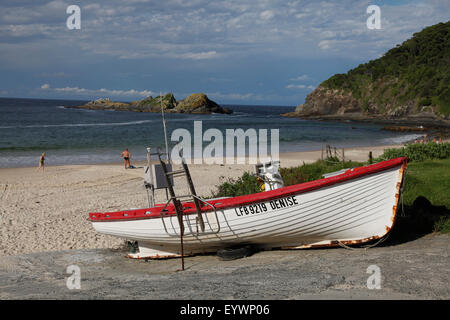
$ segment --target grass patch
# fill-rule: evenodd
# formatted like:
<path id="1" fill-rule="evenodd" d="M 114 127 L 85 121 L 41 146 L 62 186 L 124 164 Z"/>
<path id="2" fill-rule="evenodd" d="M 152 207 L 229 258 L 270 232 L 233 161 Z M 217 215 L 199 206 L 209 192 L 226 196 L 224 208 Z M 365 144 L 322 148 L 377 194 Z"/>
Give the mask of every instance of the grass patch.
<path id="1" fill-rule="evenodd" d="M 441 160 L 429 160 L 421 162 L 410 162 L 407 167 L 405 181 L 405 186 L 403 194 L 404 205 L 412 205 L 415 199 L 420 196 L 424 196 L 435 206 L 445 206 L 450 209 L 450 159 L 445 159 Z"/>
<path id="2" fill-rule="evenodd" d="M 450 159 L 444 159 L 440 160 L 430 160 L 419 162 L 410 162 L 408 165 L 404 182 L 403 201 L 408 218 L 411 217 L 410 225 L 408 232 L 412 230 L 421 230 L 422 234 L 433 232 L 450 233 L 450 196 Z M 426 199 L 430 203 L 424 205 L 419 203 L 419 199 Z"/>
<path id="3" fill-rule="evenodd" d="M 439 220 L 434 223 L 434 232 L 436 232 L 448 234 L 450 233 L 450 218 L 447 216 L 441 216 Z"/>

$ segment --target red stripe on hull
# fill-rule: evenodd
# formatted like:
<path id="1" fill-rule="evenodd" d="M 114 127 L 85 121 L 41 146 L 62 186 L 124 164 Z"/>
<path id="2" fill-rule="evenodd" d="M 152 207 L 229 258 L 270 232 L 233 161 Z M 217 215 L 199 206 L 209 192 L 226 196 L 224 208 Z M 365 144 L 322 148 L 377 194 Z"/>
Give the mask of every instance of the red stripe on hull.
<path id="1" fill-rule="evenodd" d="M 264 192 L 230 198 L 213 200 L 209 201 L 217 210 L 242 206 L 252 203 L 256 203 L 286 197 L 311 191 L 361 177 L 367 175 L 390 169 L 408 162 L 408 158 L 404 157 L 394 159 L 385 161 L 379 163 L 347 170 L 345 173 L 335 176 L 295 185 Z M 132 220 L 141 219 L 160 218 L 160 212 L 164 204 L 159 204 L 152 208 L 102 213 L 89 213 L 89 219 L 93 222 L 100 222 L 123 220 Z M 184 210 L 184 214 L 191 214 L 196 213 L 195 204 L 192 202 L 183 203 Z M 176 215 L 173 205 L 168 205 L 166 215 Z M 205 206 L 201 211 L 212 211 L 211 207 Z"/>

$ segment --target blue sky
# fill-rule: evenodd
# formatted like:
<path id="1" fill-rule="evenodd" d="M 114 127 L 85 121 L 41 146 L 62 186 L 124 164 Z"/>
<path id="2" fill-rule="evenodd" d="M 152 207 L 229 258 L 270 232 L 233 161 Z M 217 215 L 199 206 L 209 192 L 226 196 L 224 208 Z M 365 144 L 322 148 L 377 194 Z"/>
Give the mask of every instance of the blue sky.
<path id="1" fill-rule="evenodd" d="M 104 97 L 125 102 L 172 91 L 179 100 L 192 93 L 203 92 L 220 104 L 297 105 L 304 102 L 305 96 L 322 82 L 336 73 L 344 73 L 360 64 L 379 57 L 389 49 L 401 43 L 426 26 L 448 21 L 450 17 L 450 0 L 394 0 L 390 1 L 376 0 L 307 1 L 303 0 L 231 0 L 215 1 L 207 0 L 110 0 L 76 1 L 1 0 L 0 9 L 0 96 L 89 100 Z M 69 30 L 65 24 L 69 15 L 65 12 L 69 5 L 78 5 L 81 9 L 81 30 Z M 381 30 L 368 30 L 366 22 L 369 16 L 366 12 L 368 5 L 378 5 L 381 9 Z"/>

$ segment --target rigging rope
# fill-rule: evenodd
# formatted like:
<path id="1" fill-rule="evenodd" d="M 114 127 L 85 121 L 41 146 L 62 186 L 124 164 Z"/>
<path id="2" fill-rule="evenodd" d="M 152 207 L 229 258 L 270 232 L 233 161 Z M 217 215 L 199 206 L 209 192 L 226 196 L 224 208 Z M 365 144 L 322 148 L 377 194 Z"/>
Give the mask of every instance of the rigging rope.
<path id="1" fill-rule="evenodd" d="M 378 240 L 377 242 L 371 245 L 369 245 L 359 248 L 354 248 L 346 245 L 340 241 L 338 239 L 338 244 L 342 247 L 349 250 L 366 250 L 376 246 L 385 241 L 389 236 L 389 234 L 387 234 L 387 235 Z"/>

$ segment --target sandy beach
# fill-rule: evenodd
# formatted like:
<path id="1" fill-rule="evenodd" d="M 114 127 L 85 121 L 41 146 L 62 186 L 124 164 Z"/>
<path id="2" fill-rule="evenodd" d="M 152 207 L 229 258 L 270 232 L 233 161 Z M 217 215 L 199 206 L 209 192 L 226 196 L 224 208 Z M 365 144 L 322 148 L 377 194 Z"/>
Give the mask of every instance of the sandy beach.
<path id="1" fill-rule="evenodd" d="M 4 256 L 49 251 L 77 249 L 96 249 L 107 248 L 114 249 L 123 246 L 124 240 L 96 233 L 87 219 L 89 212 L 118 211 L 133 208 L 143 208 L 148 207 L 147 195 L 143 183 L 144 163 L 133 164 L 138 168 L 125 170 L 123 165 L 119 160 L 117 164 L 83 165 L 47 166 L 44 172 L 31 168 L 0 168 L 0 256 Z M 254 172 L 254 164 L 224 165 L 189 165 L 191 173 L 198 194 L 205 198 L 209 197 L 219 183 L 229 178 L 239 177 L 246 171 Z M 321 158 L 321 150 L 317 151 L 285 153 L 280 155 L 281 167 L 295 166 L 314 161 Z M 378 146 L 374 147 L 350 148 L 345 150 L 346 159 L 366 161 L 370 150 L 375 158 L 382 154 L 384 149 L 394 146 Z M 184 179 L 177 178 L 175 187 L 176 191 L 186 195 L 187 185 Z M 156 190 L 156 202 L 165 202 L 165 190 Z"/>
<path id="2" fill-rule="evenodd" d="M 150 260 L 125 259 L 127 250 L 123 240 L 96 233 L 87 219 L 90 211 L 111 211 L 148 206 L 143 180 L 143 162 L 135 165 L 139 168 L 125 170 L 121 163 L 116 164 L 55 166 L 47 167 L 45 172 L 37 172 L 35 168 L 0 169 L 0 214 L 1 219 L 0 260 L 0 299 L 165 299 L 223 299 L 228 300 L 269 299 L 447 299 L 450 295 L 448 287 L 448 235 L 429 235 L 418 238 L 412 235 L 401 241 L 390 239 L 369 250 L 360 249 L 348 250 L 341 248 L 263 251 L 246 258 L 232 261 L 222 261 L 214 255 L 201 255 L 185 258 L 186 271 L 180 273 L 180 259 Z M 253 165 L 189 165 L 199 195 L 207 197 L 222 180 L 241 176 L 244 171 L 253 171 Z M 287 167 L 312 162 L 321 157 L 321 151 L 280 154 L 281 165 Z M 376 158 L 388 146 L 345 149 L 346 158 L 354 160 L 366 160 L 370 150 Z M 374 264 L 381 269 L 381 290 L 371 290 L 368 286 L 368 268 Z M 67 285 L 71 273 L 67 268 L 74 265 L 81 269 L 81 288 L 72 291 Z M 182 192 L 188 188 L 181 177 L 176 183 L 176 190 Z M 156 192 L 157 202 L 164 202 L 165 196 L 163 189 Z M 178 310 L 171 310 L 175 317 Z"/>

